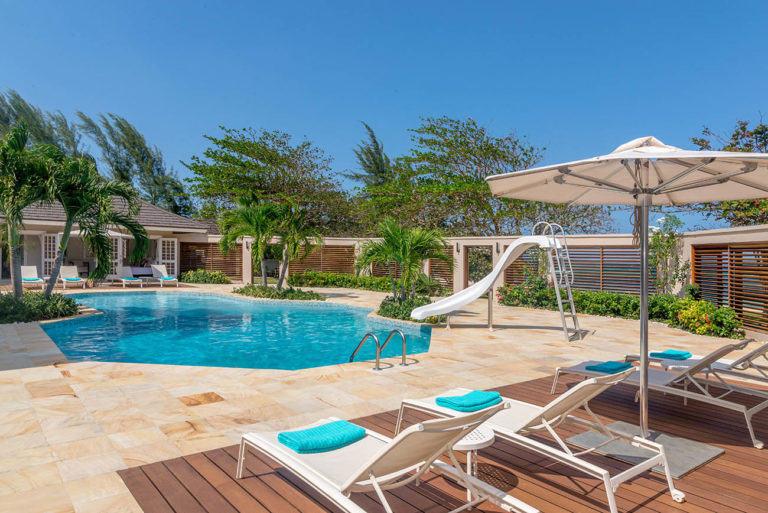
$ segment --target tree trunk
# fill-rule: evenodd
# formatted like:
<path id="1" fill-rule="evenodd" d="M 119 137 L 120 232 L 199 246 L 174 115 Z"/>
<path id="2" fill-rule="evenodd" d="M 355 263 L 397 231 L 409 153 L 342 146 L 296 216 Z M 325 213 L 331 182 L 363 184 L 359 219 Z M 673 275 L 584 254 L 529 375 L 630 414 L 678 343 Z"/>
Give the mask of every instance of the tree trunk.
<path id="1" fill-rule="evenodd" d="M 393 296 L 393 299 L 397 300 L 397 293 L 396 284 L 395 280 L 392 275 L 392 264 L 391 262 L 387 264 L 388 275 L 391 283 Z"/>
<path id="2" fill-rule="evenodd" d="M 278 290 L 281 290 L 283 285 L 288 268 L 289 261 L 288 257 L 287 252 L 284 247 L 278 280 L 277 287 Z"/>
<path id="3" fill-rule="evenodd" d="M 400 268 L 400 274 L 401 296 L 401 302 L 406 299 L 405 284 L 405 270 L 403 265 L 401 265 Z"/>
<path id="4" fill-rule="evenodd" d="M 269 286 L 268 285 L 266 271 L 266 259 L 261 259 L 261 265 L 262 285 L 265 287 Z"/>
<path id="5" fill-rule="evenodd" d="M 21 300 L 23 293 L 23 286 L 21 278 L 21 256 L 19 242 L 19 235 L 17 229 L 14 227 L 12 222 L 8 222 L 8 243 L 12 283 L 14 297 Z"/>
<path id="6" fill-rule="evenodd" d="M 48 283 L 46 287 L 45 294 L 46 297 L 50 297 L 53 291 L 59 276 L 60 270 L 64 257 L 70 236 L 73 222 L 67 221 L 65 225 L 61 240 L 59 246 L 59 252 L 52 268 Z"/>

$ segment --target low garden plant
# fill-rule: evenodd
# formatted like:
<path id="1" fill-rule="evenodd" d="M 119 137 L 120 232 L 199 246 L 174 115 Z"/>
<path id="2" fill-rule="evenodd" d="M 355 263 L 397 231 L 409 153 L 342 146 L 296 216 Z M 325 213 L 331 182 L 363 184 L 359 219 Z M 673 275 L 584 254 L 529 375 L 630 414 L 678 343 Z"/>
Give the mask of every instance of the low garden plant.
<path id="1" fill-rule="evenodd" d="M 390 278 L 342 273 L 325 273 L 308 270 L 301 273 L 289 275 L 287 281 L 290 286 L 335 287 L 368 290 L 382 292 L 391 292 L 392 288 Z M 416 279 L 416 292 L 421 295 L 438 296 L 445 295 L 450 292 L 447 287 L 423 274 Z"/>
<path id="2" fill-rule="evenodd" d="M 0 294 L 0 324 L 19 322 L 28 322 L 55 319 L 77 315 L 78 306 L 75 300 L 60 294 L 53 294 L 48 297 L 42 292 L 31 292 L 25 292 L 20 300 L 15 298 L 12 293 Z"/>
<path id="3" fill-rule="evenodd" d="M 693 294 L 694 290 L 688 290 L 689 296 L 685 300 L 671 294 L 657 294 L 649 297 L 649 318 L 698 334 L 732 338 L 743 337 L 744 333 L 733 309 L 726 307 L 719 307 L 710 302 L 694 299 Z M 573 295 L 577 312 L 587 314 L 633 319 L 639 319 L 640 298 L 635 295 L 604 291 L 590 291 L 574 290 Z M 519 285 L 506 285 L 498 290 L 498 302 L 505 305 L 558 310 L 555 292 L 544 278 L 534 277 Z"/>
<path id="4" fill-rule="evenodd" d="M 432 303 L 430 298 L 425 296 L 417 296 L 412 298 L 408 298 L 401 301 L 396 299 L 391 296 L 387 296 L 382 302 L 377 313 L 381 316 L 389 318 L 412 321 L 414 322 L 435 323 L 441 322 L 445 320 L 445 315 L 429 317 L 422 321 L 417 321 L 410 316 L 413 309 Z"/>
<path id="5" fill-rule="evenodd" d="M 313 291 L 307 291 L 291 287 L 286 289 L 278 289 L 273 287 L 250 284 L 243 287 L 232 290 L 235 293 L 251 297 L 268 299 L 285 300 L 307 300 L 326 301 L 325 297 Z"/>
<path id="6" fill-rule="evenodd" d="M 185 283 L 208 284 L 230 284 L 231 280 L 227 275 L 220 271 L 215 271 L 203 269 L 198 269 L 196 270 L 191 270 L 183 272 L 180 277 L 180 281 Z"/>

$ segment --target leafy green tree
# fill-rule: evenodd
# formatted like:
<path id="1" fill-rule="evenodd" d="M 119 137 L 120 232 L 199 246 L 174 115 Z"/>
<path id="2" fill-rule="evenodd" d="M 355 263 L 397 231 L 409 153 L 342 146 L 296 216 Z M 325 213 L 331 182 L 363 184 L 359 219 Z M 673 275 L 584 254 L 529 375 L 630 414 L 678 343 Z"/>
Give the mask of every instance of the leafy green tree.
<path id="1" fill-rule="evenodd" d="M 114 114 L 100 115 L 97 121 L 78 111 L 81 122 L 79 126 L 99 147 L 103 161 L 108 165 L 110 178 L 131 184 L 139 190 L 146 201 L 177 214 L 188 216 L 193 214 L 195 210 L 190 197 L 181 181 L 174 172 L 166 167 L 162 152 L 155 146 L 150 146 L 138 129 L 124 118 Z"/>
<path id="2" fill-rule="evenodd" d="M 364 122 L 362 123 L 366 130 L 368 138 L 362 141 L 354 151 L 360 170 L 359 172 L 348 173 L 346 176 L 363 183 L 365 187 L 372 187 L 384 185 L 392 179 L 392 172 L 390 159 L 385 153 L 382 145 L 372 128 Z"/>
<path id="3" fill-rule="evenodd" d="M 341 232 L 349 221 L 349 198 L 330 172 L 330 161 L 322 150 L 307 140 L 294 144 L 290 135 L 276 130 L 232 129 L 221 127 L 223 137 L 204 136 L 212 145 L 203 152 L 203 157 L 195 156 L 183 164 L 193 172 L 194 176 L 189 180 L 193 194 L 202 200 L 201 212 L 204 217 L 213 217 L 236 204 L 238 198 L 252 194 L 265 201 L 294 203 L 308 212 L 310 223 L 324 232 Z"/>
<path id="4" fill-rule="evenodd" d="M 683 283 L 687 279 L 690 263 L 682 260 L 682 230 L 684 223 L 674 215 L 668 214 L 659 220 L 659 224 L 652 232 L 649 243 L 649 264 L 656 270 L 655 277 L 655 286 L 657 293 L 666 294 L 671 294 L 676 286 Z"/>
<path id="5" fill-rule="evenodd" d="M 266 264 L 267 256 L 271 240 L 277 232 L 280 221 L 281 210 L 277 204 L 263 201 L 253 195 L 249 195 L 238 198 L 236 208 L 223 212 L 219 221 L 219 226 L 221 233 L 220 248 L 227 255 L 236 244 L 238 239 L 245 237 L 253 238 L 252 252 L 254 264 L 259 262 L 261 267 L 262 286 L 267 286 Z"/>
<path id="6" fill-rule="evenodd" d="M 413 225 L 435 227 L 453 235 L 469 235 L 482 236 L 519 234 L 530 229 L 538 220 L 545 219 L 568 226 L 571 231 L 596 232 L 609 228 L 610 220 L 607 209 L 600 206 L 573 207 L 493 197 L 485 180 L 487 176 L 530 168 L 540 161 L 544 149 L 532 145 L 513 133 L 502 137 L 496 137 L 470 117 L 463 120 L 441 117 L 437 118 L 423 118 L 421 126 L 411 131 L 414 147 L 406 157 L 397 160 L 393 166 L 393 181 L 382 186 L 365 187 L 365 195 L 371 198 L 373 213 L 392 212 L 396 218 Z"/>
<path id="7" fill-rule="evenodd" d="M 702 150 L 711 150 L 716 149 L 727 151 L 760 152 L 764 153 L 768 151 L 768 125 L 761 122 L 751 127 L 749 121 L 738 121 L 732 132 L 726 136 L 716 134 L 705 126 L 700 137 L 692 137 L 692 142 Z M 768 198 L 747 200 L 735 200 L 701 204 L 696 207 L 698 211 L 710 217 L 728 222 L 732 226 L 742 226 L 768 223 Z"/>
<path id="8" fill-rule="evenodd" d="M 281 265 L 276 289 L 281 289 L 285 280 L 290 262 L 297 259 L 302 260 L 308 256 L 312 251 L 322 243 L 322 238 L 318 230 L 311 225 L 307 212 L 294 204 L 282 204 L 279 208 L 278 217 L 281 219 L 276 229 L 276 234 L 281 238 Z"/>
<path id="9" fill-rule="evenodd" d="M 421 273 L 424 261 L 428 259 L 438 259 L 452 264 L 452 258 L 445 253 L 446 241 L 437 230 L 419 227 L 413 228 L 406 228 L 392 219 L 386 219 L 378 224 L 378 240 L 371 240 L 364 242 L 355 264 L 358 273 L 376 264 L 383 265 L 387 268 L 394 299 L 400 302 L 415 297 L 417 281 Z"/>
<path id="10" fill-rule="evenodd" d="M 29 136 L 25 123 L 17 123 L 0 141 L 0 213 L 4 218 L 7 234 L 13 290 L 15 296 L 20 299 L 23 293 L 21 273 L 20 232 L 22 226 L 24 208 L 41 201 L 49 201 L 53 185 L 50 154 L 51 147 L 40 145 L 32 149 L 28 148 Z"/>
<path id="11" fill-rule="evenodd" d="M 66 215 L 66 219 L 57 255 L 45 293 L 49 297 L 58 279 L 59 273 L 72 231 L 73 225 L 77 224 L 83 238 L 91 252 L 97 258 L 97 266 L 91 274 L 91 278 L 98 279 L 104 278 L 110 271 L 112 259 L 112 242 L 108 231 L 111 226 L 123 227 L 131 233 L 135 242 L 131 257 L 135 261 L 140 259 L 148 252 L 149 240 L 146 230 L 137 220 L 140 204 L 137 192 L 129 183 L 115 180 L 106 180 L 101 176 L 92 161 L 84 158 L 62 158 L 56 159 L 56 165 L 53 173 L 55 178 L 52 199 L 60 203 Z"/>

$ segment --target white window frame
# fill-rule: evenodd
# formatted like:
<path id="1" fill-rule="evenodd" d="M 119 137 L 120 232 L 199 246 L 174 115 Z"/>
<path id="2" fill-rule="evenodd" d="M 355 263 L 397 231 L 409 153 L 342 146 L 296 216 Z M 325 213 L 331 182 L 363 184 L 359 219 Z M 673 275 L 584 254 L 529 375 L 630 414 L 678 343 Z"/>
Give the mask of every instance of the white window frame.
<path id="1" fill-rule="evenodd" d="M 165 265 L 169 276 L 177 277 L 178 273 L 178 248 L 179 246 L 177 238 L 159 238 L 157 244 L 157 253 L 156 257 L 160 265 Z M 172 248 L 172 258 L 166 258 L 163 245 L 164 246 L 166 242 L 170 244 Z"/>

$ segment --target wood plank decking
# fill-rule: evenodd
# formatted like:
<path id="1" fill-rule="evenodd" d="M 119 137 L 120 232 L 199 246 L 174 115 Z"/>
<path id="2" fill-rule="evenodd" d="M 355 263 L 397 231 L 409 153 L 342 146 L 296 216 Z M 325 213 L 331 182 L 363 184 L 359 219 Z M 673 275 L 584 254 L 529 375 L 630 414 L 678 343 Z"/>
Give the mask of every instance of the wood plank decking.
<path id="1" fill-rule="evenodd" d="M 688 495 L 686 504 L 676 504 L 668 494 L 661 476 L 648 473 L 620 487 L 617 496 L 619 511 L 642 513 L 682 512 L 755 513 L 768 511 L 768 452 L 753 449 L 743 419 L 737 414 L 696 404 L 683 408 L 680 399 L 652 393 L 650 400 L 651 428 L 725 448 L 725 454 L 676 482 L 677 487 Z M 224 448 L 124 470 L 119 473 L 146 513 L 231 512 L 332 512 L 339 511 L 318 496 L 295 476 L 260 454 L 252 453 L 248 460 L 248 478 L 235 481 L 237 447 Z M 598 480 L 585 476 L 567 467 L 502 441 L 497 441 L 492 447 L 480 451 L 480 477 L 544 512 L 567 513 L 608 512 L 604 489 Z M 420 485 L 388 492 L 396 513 L 445 512 L 460 505 L 465 492 L 455 484 L 439 476 L 431 475 Z M 607 422 L 618 420 L 637 423 L 637 407 L 634 401 L 635 387 L 620 385 L 604 393 L 590 403 L 592 410 Z M 551 378 L 544 378 L 498 388 L 506 396 L 538 404 L 550 402 Z M 355 420 L 362 425 L 389 435 L 393 434 L 396 412 L 388 412 Z M 373 496 L 354 494 L 353 498 L 367 511 L 378 513 L 383 511 Z M 754 423 L 758 436 L 768 442 L 768 410 L 756 416 Z M 626 467 L 622 463 L 594 455 L 601 466 L 617 471 Z M 486 503 L 473 511 L 498 512 L 499 508 Z M 561 378 L 560 393 L 576 379 Z M 411 412 L 406 419 L 412 422 L 427 417 Z"/>

